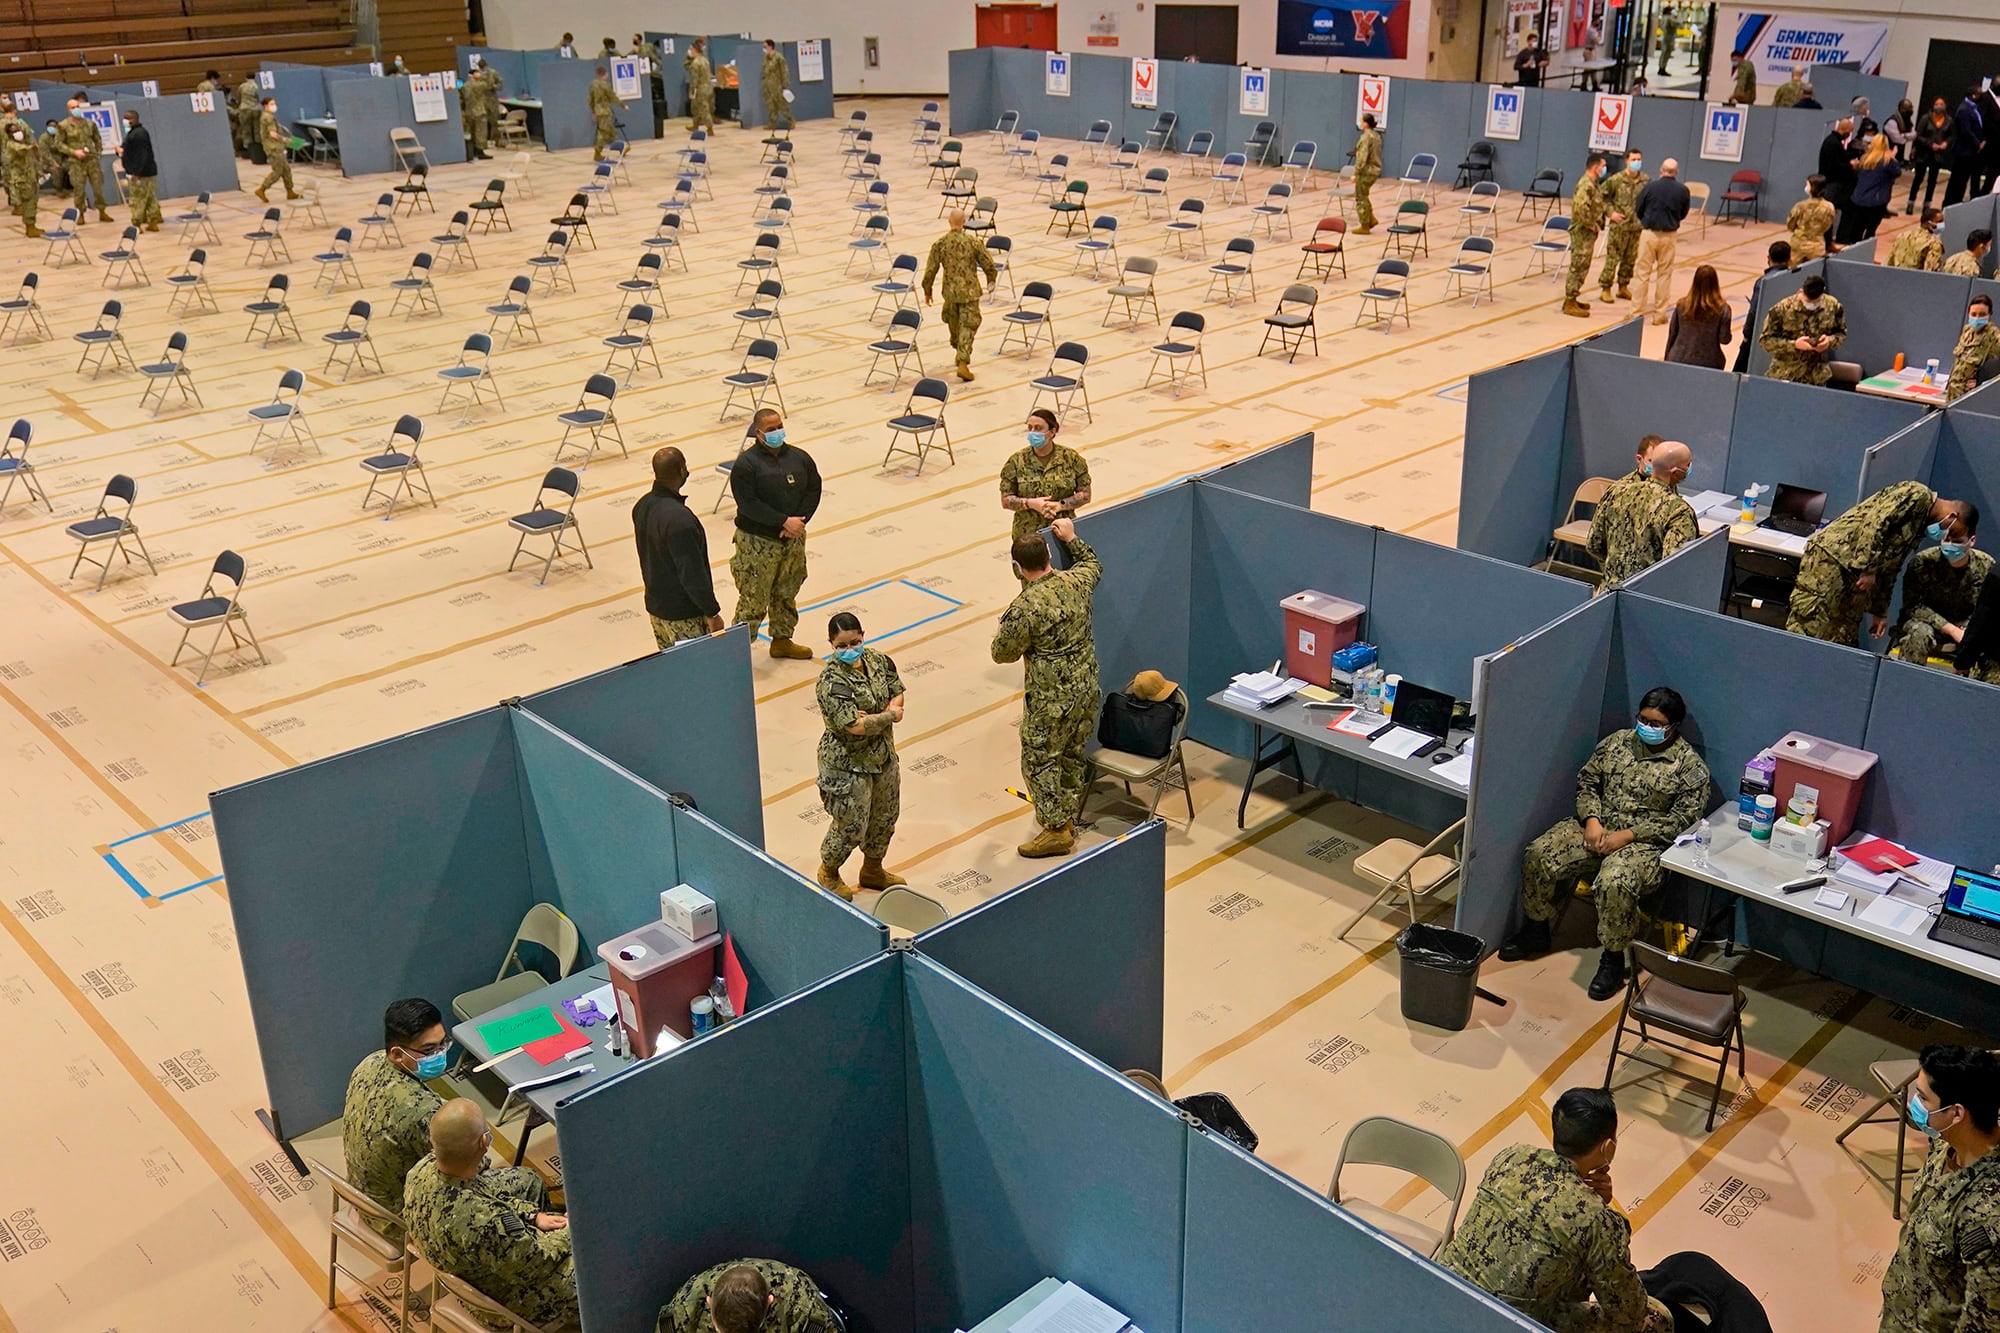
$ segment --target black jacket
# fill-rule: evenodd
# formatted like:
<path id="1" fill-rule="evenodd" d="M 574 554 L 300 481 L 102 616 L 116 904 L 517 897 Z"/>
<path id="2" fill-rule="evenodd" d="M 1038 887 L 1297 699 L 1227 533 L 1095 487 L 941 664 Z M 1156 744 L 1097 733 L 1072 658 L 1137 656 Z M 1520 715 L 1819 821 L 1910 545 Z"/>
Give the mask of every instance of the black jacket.
<path id="1" fill-rule="evenodd" d="M 1677 232 L 1691 208 L 1691 195 L 1687 187 L 1674 177 L 1661 177 L 1643 187 L 1635 203 L 1635 213 L 1642 226 L 1649 231 Z"/>
<path id="2" fill-rule="evenodd" d="M 716 617 L 721 612 L 714 592 L 705 533 L 699 518 L 692 514 L 683 498 L 658 482 L 635 503 L 632 513 L 637 549 L 645 590 L 645 603 L 649 615 L 666 620 Z"/>
<path id="3" fill-rule="evenodd" d="M 1850 187 L 1855 183 L 1858 173 L 1855 163 L 1860 150 L 1850 148 L 1837 131 L 1830 131 L 1819 148 L 1818 173 L 1825 177 L 1829 188 Z"/>
<path id="4" fill-rule="evenodd" d="M 1981 110 L 1970 97 L 1961 102 L 1954 114 L 1954 130 L 1951 154 L 1956 161 L 1976 159 L 1987 136 Z"/>
<path id="5" fill-rule="evenodd" d="M 792 516 L 810 521 L 821 499 L 821 479 L 813 459 L 805 451 L 788 444 L 774 450 L 755 442 L 738 456 L 731 473 L 730 486 L 737 506 L 736 527 L 750 535 L 779 539 L 784 521 Z"/>
<path id="6" fill-rule="evenodd" d="M 123 140 L 122 162 L 128 175 L 137 178 L 154 177 L 158 176 L 158 167 L 149 132 L 143 125 L 137 125 L 126 131 Z"/>

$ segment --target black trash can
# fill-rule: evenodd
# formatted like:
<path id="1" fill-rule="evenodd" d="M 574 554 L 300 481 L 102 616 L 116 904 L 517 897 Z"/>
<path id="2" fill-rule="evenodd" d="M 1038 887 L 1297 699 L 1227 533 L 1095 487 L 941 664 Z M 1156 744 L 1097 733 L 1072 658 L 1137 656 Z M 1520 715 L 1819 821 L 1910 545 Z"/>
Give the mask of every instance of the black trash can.
<path id="1" fill-rule="evenodd" d="M 1485 952 L 1485 942 L 1475 935 L 1419 923 L 1406 927 L 1396 939 L 1401 963 L 1401 1012 L 1406 1019 L 1451 1031 L 1463 1030 L 1469 1022 L 1476 993 L 1479 963 Z"/>

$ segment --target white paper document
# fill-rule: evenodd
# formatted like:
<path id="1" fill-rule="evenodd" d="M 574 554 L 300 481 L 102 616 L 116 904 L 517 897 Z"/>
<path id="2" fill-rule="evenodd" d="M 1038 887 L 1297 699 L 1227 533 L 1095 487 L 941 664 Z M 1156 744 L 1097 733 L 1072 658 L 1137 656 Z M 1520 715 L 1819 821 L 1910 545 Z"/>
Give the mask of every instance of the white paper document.
<path id="1" fill-rule="evenodd" d="M 1469 753 L 1456 756 L 1434 769 L 1435 774 L 1457 786 L 1468 789 L 1472 775 L 1473 756 Z"/>
<path id="2" fill-rule="evenodd" d="M 1012 1325 L 1013 1333 L 1120 1333 L 1129 1327 L 1130 1321 L 1117 1311 L 1072 1282 L 1065 1282 L 1060 1290 L 1030 1313 Z"/>
<path id="3" fill-rule="evenodd" d="M 1412 757 L 1416 751 L 1436 738 L 1408 728 L 1398 726 L 1393 727 L 1370 743 L 1370 749 L 1406 759 Z"/>
<path id="4" fill-rule="evenodd" d="M 1857 915 L 1860 921 L 1897 934 L 1915 935 L 1928 919 L 1929 914 L 1918 905 L 1883 896 L 1867 903 Z"/>

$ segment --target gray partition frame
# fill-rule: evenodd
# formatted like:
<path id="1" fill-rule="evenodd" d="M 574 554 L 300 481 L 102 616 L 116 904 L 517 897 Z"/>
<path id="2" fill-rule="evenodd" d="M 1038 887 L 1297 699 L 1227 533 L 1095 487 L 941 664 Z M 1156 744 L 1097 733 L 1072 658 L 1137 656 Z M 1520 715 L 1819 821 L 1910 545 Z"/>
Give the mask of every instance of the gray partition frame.
<path id="1" fill-rule="evenodd" d="M 190 196 L 205 190 L 217 193 L 241 189 L 230 121 L 225 107 L 209 113 L 196 113 L 186 95 L 157 98 L 118 98 L 116 104 L 121 114 L 127 110 L 136 111 L 153 138 L 160 169 L 157 185 L 158 198 L 169 199 Z M 110 171 L 104 175 L 108 186 L 112 183 Z"/>
<path id="2" fill-rule="evenodd" d="M 2000 418 L 1960 412 L 1955 409 L 1945 414 L 1940 431 L 1933 465 L 1927 479 L 1937 492 L 1950 498 L 1968 499 L 1979 505 L 1989 524 L 2000 522 Z"/>
<path id="3" fill-rule="evenodd" d="M 1965 249 L 1968 235 L 1975 229 L 2000 230 L 2000 197 L 1988 194 L 1973 197 L 1944 210 L 1944 218 L 1939 232 L 1947 257 Z M 1981 276 L 1989 279 L 1995 277 L 1996 263 L 2000 263 L 2000 247 L 1990 248 L 1980 262 Z"/>
<path id="4" fill-rule="evenodd" d="M 416 134 L 432 167 L 465 161 L 459 90 L 445 91 L 446 119 L 440 122 L 417 123 L 408 77 L 342 79 L 332 83 L 329 90 L 335 117 L 340 127 L 341 169 L 346 177 L 402 170 L 391 147 L 389 132 L 396 128 L 409 128 Z"/>
<path id="5" fill-rule="evenodd" d="M 316 66 L 288 66 L 266 61 L 262 67 L 263 71 L 271 73 L 274 87 L 262 90 L 262 95 L 274 98 L 277 102 L 277 114 L 281 122 L 290 126 L 302 119 L 327 116 L 331 110 L 327 83 L 320 68 Z"/>
<path id="6" fill-rule="evenodd" d="M 1458 541 L 1461 548 L 1523 565 L 1532 564 L 1543 556 L 1551 534 L 1551 508 L 1566 509 L 1569 493 L 1562 490 L 1562 448 L 1569 412 L 1573 348 L 1564 347 L 1471 376 L 1468 386 L 1465 437 L 1463 444 Z"/>
<path id="7" fill-rule="evenodd" d="M 1840 359 L 1860 363 L 1866 375 L 1887 370 L 1897 353 L 1904 353 L 1909 364 L 1922 366 L 1928 358 L 1938 358 L 1942 370 L 1950 366 L 1974 280 L 1947 274 L 1893 268 L 1869 263 L 1844 263 L 1837 260 L 1827 265 L 1828 290 L 1841 301 L 1847 313 L 1848 337 L 1839 352 Z"/>
<path id="8" fill-rule="evenodd" d="M 1305 508 L 1310 508 L 1316 436 L 1308 432 L 1294 438 L 1196 475 L 1199 479 L 1225 486 L 1233 490 Z"/>
<path id="9" fill-rule="evenodd" d="M 994 48 L 955 49 L 948 53 L 949 98 L 946 108 L 946 131 L 953 135 L 961 135 L 992 126 L 997 118 L 999 102 L 996 80 L 995 56 L 999 54 Z M 1072 135 L 1058 135 L 1054 127 L 1038 124 L 1024 112 L 1025 128 L 1038 128 L 1045 136 L 1068 138 Z"/>
<path id="10" fill-rule="evenodd" d="M 554 60 L 529 63 L 543 106 L 544 140 L 550 152 L 589 147 L 594 140 L 594 123 L 588 108 L 588 90 L 595 76 L 595 62 L 586 60 Z"/>
<path id="11" fill-rule="evenodd" d="M 1626 357 L 1617 353 L 1582 347 L 1575 352 L 1562 462 L 1549 526 L 1559 522 L 1577 485 L 1590 476 L 1617 478 L 1631 472 L 1639 435 L 1658 432 L 1687 443 L 1694 453 L 1689 488 L 1721 488 L 1734 462 L 1732 433 L 1742 378 L 1727 371 Z M 1852 473 L 1858 476 L 1858 449 Z"/>

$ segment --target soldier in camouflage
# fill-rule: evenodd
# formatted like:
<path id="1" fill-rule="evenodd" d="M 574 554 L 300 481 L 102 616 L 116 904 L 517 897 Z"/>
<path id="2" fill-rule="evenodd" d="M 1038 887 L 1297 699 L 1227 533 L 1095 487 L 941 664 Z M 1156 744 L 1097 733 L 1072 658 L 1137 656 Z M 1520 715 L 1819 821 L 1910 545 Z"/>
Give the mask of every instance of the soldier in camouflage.
<path id="1" fill-rule="evenodd" d="M 1993 234 L 1989 229 L 1981 228 L 1968 233 L 1965 249 L 1943 260 L 1942 272 L 1950 275 L 1975 278 L 1983 276 L 1983 259 L 1992 246 Z"/>
<path id="2" fill-rule="evenodd" d="M 983 272 L 989 294 L 997 278 L 997 267 L 983 244 L 964 229 L 966 218 L 962 210 L 953 210 L 949 215 L 949 230 L 931 245 L 922 278 L 922 287 L 926 305 L 932 305 L 937 276 L 942 269 L 944 306 L 941 316 L 951 336 L 958 378 L 967 382 L 976 378 L 970 367 L 974 338 L 982 320 L 980 276 Z"/>
<path id="3" fill-rule="evenodd" d="M 1836 213 L 1832 204 L 1824 198 L 1825 177 L 1815 173 L 1807 179 L 1807 196 L 1794 205 L 1787 217 L 1786 223 L 1793 265 L 1824 257 L 1828 238 L 1836 221 Z"/>
<path id="4" fill-rule="evenodd" d="M 1562 313 L 1588 318 L 1591 306 L 1578 300 L 1590 267 L 1597 235 L 1605 220 L 1606 208 L 1600 185 L 1605 173 L 1606 159 L 1602 153 L 1591 153 L 1585 171 L 1573 195 L 1569 227 L 1570 254 Z"/>
<path id="5" fill-rule="evenodd" d="M 1092 634 L 1092 595 L 1103 571 L 1092 549 L 1076 535 L 1070 519 L 1058 518 L 1050 526 L 1072 562 L 1067 570 L 1052 569 L 1046 544 L 1032 535 L 1013 543 L 1011 552 L 1017 578 L 1025 585 L 1003 614 L 990 653 L 996 664 L 1025 660 L 1025 698 L 1020 730 L 1022 769 L 1042 832 L 1017 848 L 1022 856 L 1034 858 L 1066 855 L 1075 848 L 1075 822 L 1084 792 L 1083 750 L 1095 724 L 1099 698 L 1097 661 Z"/>
<path id="6" fill-rule="evenodd" d="M 16 119 L 7 121 L 0 142 L 0 169 L 4 169 L 5 185 L 10 202 L 23 219 L 25 235 L 31 239 L 41 236 L 37 221 L 39 190 L 39 163 L 35 143 L 25 123 Z"/>
<path id="7" fill-rule="evenodd" d="M 1648 1296 L 1631 1258 L 1631 1223 L 1615 1208 L 1610 1166 L 1616 1155 L 1617 1112 L 1612 1094 L 1604 1088 L 1572 1088 L 1557 1098 L 1552 1114 L 1553 1150 L 1522 1144 L 1503 1149 L 1491 1162 L 1452 1238 L 1437 1258 L 1440 1264 L 1558 1333 L 1673 1333 L 1674 1315 L 1664 1304 Z"/>
<path id="8" fill-rule="evenodd" d="M 1907 1111 L 1912 1122 L 1932 1139 L 1929 1154 L 1915 1182 L 1894 1255 L 1884 1276 L 1880 1333 L 1969 1333 L 2000 1328 L 2000 1150 L 2000 1060 L 1985 1049 L 1931 1044 L 1919 1053 L 1919 1072 L 1910 1090 Z"/>
<path id="9" fill-rule="evenodd" d="M 254 194 L 261 200 L 268 203 L 268 190 L 274 184 L 282 182 L 289 200 L 302 197 L 295 189 L 292 167 L 289 157 L 291 135 L 278 118 L 276 98 L 265 98 L 259 119 L 258 140 L 265 153 L 269 172 Z"/>
<path id="10" fill-rule="evenodd" d="M 450 1062 L 450 1044 L 439 1010 L 426 999 L 395 1000 L 385 1012 L 383 1048 L 366 1056 L 353 1071 L 346 1091 L 342 1121 L 342 1139 L 348 1179 L 378 1204 L 399 1215 L 404 1211 L 405 1180 L 412 1167 L 431 1151 L 430 1124 L 444 1101 L 427 1083 L 443 1075 Z M 546 1208 L 546 1184 L 533 1168 L 483 1168 L 479 1180 L 496 1194 Z M 393 1240 L 399 1237 L 399 1228 L 378 1228 Z"/>
<path id="11" fill-rule="evenodd" d="M 1904 570 L 1900 617 L 1893 632 L 1894 651 L 1900 659 L 1921 666 L 1944 645 L 1959 643 L 1995 561 L 1989 554 L 1973 548 L 1977 525 L 1969 521 L 1962 538 L 1916 554 Z"/>
<path id="12" fill-rule="evenodd" d="M 2000 354 L 2000 334 L 1991 324 L 1992 304 L 1990 297 L 1982 294 L 1973 297 L 1969 303 L 1967 322 L 1955 346 L 1946 393 L 1947 402 L 1951 402 L 1978 387 L 1980 370 L 1984 364 Z"/>
<path id="13" fill-rule="evenodd" d="M 491 157 L 487 151 L 490 141 L 485 106 L 487 92 L 486 67 L 471 72 L 461 86 L 461 115 L 463 132 L 470 145 L 472 159 L 477 160 Z"/>
<path id="14" fill-rule="evenodd" d="M 247 74 L 236 90 L 236 103 L 233 114 L 237 147 L 242 156 L 250 157 L 257 139 L 257 127 L 261 103 L 258 80 L 254 73 Z"/>
<path id="15" fill-rule="evenodd" d="M 1642 227 L 1636 212 L 1639 193 L 1651 178 L 1644 172 L 1641 154 L 1635 149 L 1628 152 L 1624 170 L 1605 177 L 1600 186 L 1609 223 L 1603 267 L 1599 279 L 1601 299 L 1608 303 L 1613 299 L 1612 287 L 1615 276 L 1618 299 L 1631 300 L 1630 282 L 1633 274 Z"/>
<path id="16" fill-rule="evenodd" d="M 615 115 L 624 106 L 616 97 L 604 66 L 598 66 L 588 90 L 588 103 L 594 126 L 593 141 L 593 161 L 604 161 L 604 149 L 616 139 Z"/>
<path id="17" fill-rule="evenodd" d="M 1836 298 L 1826 293 L 1825 279 L 1815 273 L 1805 279 L 1799 291 L 1775 303 L 1767 313 L 1759 336 L 1760 345 L 1771 355 L 1768 378 L 1822 387 L 1831 382 L 1831 356 L 1848 337 L 1842 305 Z"/>
<path id="18" fill-rule="evenodd" d="M 431 1152 L 411 1169 L 404 1188 L 404 1220 L 411 1240 L 431 1266 L 463 1281 L 533 1325 L 569 1328 L 580 1322 L 568 1219 L 491 1188 L 481 1170 L 492 1139 L 479 1106 L 466 1099 L 445 1102 L 430 1123 Z"/>
<path id="19" fill-rule="evenodd" d="M 1735 75 L 1730 102 L 1742 106 L 1753 105 L 1756 100 L 1757 86 L 1755 61 L 1750 56 L 1747 48 L 1734 51 L 1732 58 L 1735 64 Z"/>
<path id="20" fill-rule="evenodd" d="M 1886 617 L 1896 574 L 1926 534 L 1936 540 L 1958 542 L 1977 524 L 1977 508 L 1967 503 L 1943 499 L 1921 482 L 1901 481 L 1870 495 L 1809 538 L 1790 600 L 1786 629 L 1843 645 L 1856 646 L 1864 612 L 1871 637 L 1880 638 L 1887 632 Z"/>
<path id="21" fill-rule="evenodd" d="M 1704 813 L 1711 788 L 1709 770 L 1680 734 L 1686 707 L 1678 692 L 1663 686 L 1648 690 L 1640 703 L 1634 728 L 1611 733 L 1598 744 L 1578 776 L 1574 818 L 1562 822 L 1527 845 L 1522 862 L 1523 924 L 1503 945 L 1498 956 L 1508 962 L 1548 953 L 1559 894 L 1569 893 L 1580 878 L 1592 876 L 1602 957 L 1587 992 L 1593 1000 L 1610 999 L 1625 980 L 1625 952 L 1636 932 L 1640 901 L 1656 892 L 1663 881 L 1660 854 Z"/>
<path id="22" fill-rule="evenodd" d="M 795 121 L 784 95 L 789 85 L 789 67 L 775 40 L 766 38 L 764 42 L 760 80 L 769 125 L 775 130 L 793 128 Z"/>
<path id="23" fill-rule="evenodd" d="M 689 92 L 691 128 L 714 132 L 714 112 L 715 90 L 714 73 L 706 52 L 705 39 L 697 38 L 691 43 L 684 60 Z"/>
<path id="24" fill-rule="evenodd" d="M 860 888 L 879 891 L 908 882 L 884 869 L 883 861 L 900 815 L 900 767 L 891 732 L 904 715 L 906 690 L 891 657 L 865 645 L 861 622 L 845 610 L 830 617 L 828 630 L 833 659 L 823 668 L 815 693 L 825 726 L 817 754 L 819 793 L 830 822 L 821 846 L 818 882 L 826 890 L 851 901 L 853 892 L 841 878 L 841 870 L 858 844 L 865 858 L 858 879 Z"/>
<path id="25" fill-rule="evenodd" d="M 1603 574 L 1597 592 L 1606 592 L 1699 537 L 1695 513 L 1677 490 L 1691 468 L 1691 450 L 1679 441 L 1661 441 L 1651 450 L 1640 477 L 1618 480 L 1604 495 L 1593 516 L 1587 547 Z"/>
<path id="26" fill-rule="evenodd" d="M 102 168 L 103 136 L 96 122 L 85 116 L 82 101 L 72 100 L 69 106 L 69 115 L 57 128 L 57 144 L 65 158 L 74 192 L 73 202 L 81 222 L 94 196 L 99 221 L 109 222 L 113 220 L 107 210 Z"/>
<path id="27" fill-rule="evenodd" d="M 744 1259 L 717 1265 L 690 1279 L 659 1313 L 654 1333 L 836 1333 L 842 1326 L 832 1314 L 812 1278 L 800 1270 L 772 1259 Z"/>
<path id="28" fill-rule="evenodd" d="M 1079 453 L 1055 442 L 1060 424 L 1051 409 L 1039 408 L 1029 413 L 1026 428 L 1027 445 L 1009 457 L 1000 474 L 1001 507 L 1013 513 L 1011 539 L 1029 538 L 1056 518 L 1071 517 L 1091 499 L 1091 479 L 1087 463 Z"/>
<path id="29" fill-rule="evenodd" d="M 1943 214 L 1941 209 L 1927 206 L 1921 216 L 1920 225 L 1903 232 L 1893 244 L 1886 262 L 1888 266 L 1929 271 L 1941 271 L 1945 248 L 1937 233 L 1942 224 Z"/>
<path id="30" fill-rule="evenodd" d="M 1772 103 L 1774 107 L 1785 108 L 1794 107 L 1804 95 L 1806 69 L 1795 65 L 1791 70 L 1788 79 L 1775 90 Z"/>
<path id="31" fill-rule="evenodd" d="M 1360 121 L 1360 132 L 1353 151 L 1354 167 L 1353 187 L 1358 221 L 1357 235 L 1368 234 L 1374 230 L 1376 218 L 1372 203 L 1371 190 L 1382 174 L 1382 143 L 1375 115 L 1365 112 Z"/>

